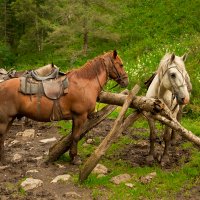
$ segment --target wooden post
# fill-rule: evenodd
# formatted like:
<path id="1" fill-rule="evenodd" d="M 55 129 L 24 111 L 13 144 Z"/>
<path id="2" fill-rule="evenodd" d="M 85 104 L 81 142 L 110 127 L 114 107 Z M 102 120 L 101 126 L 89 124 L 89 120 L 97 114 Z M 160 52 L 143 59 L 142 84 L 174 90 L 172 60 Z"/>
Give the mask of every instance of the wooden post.
<path id="1" fill-rule="evenodd" d="M 85 180 L 94 168 L 101 158 L 105 153 L 108 148 L 109 148 L 113 141 L 119 137 L 124 129 L 128 127 L 125 127 L 124 124 L 124 118 L 125 114 L 131 103 L 133 98 L 138 91 L 139 90 L 138 86 L 135 86 L 127 97 L 121 110 L 117 118 L 114 123 L 113 127 L 109 133 L 102 142 L 92 155 L 89 158 L 84 165 L 80 171 L 79 178 L 79 179 L 81 182 Z M 128 124 L 133 122 L 129 120 L 128 119 L 129 123 Z M 134 115 L 134 119 L 138 117 Z"/>

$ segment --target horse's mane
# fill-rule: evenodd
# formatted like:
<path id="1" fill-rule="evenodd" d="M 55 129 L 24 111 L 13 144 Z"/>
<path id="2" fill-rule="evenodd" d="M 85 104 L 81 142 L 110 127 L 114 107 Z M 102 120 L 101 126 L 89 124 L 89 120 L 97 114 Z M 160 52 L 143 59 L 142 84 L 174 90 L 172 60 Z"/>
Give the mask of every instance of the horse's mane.
<path id="1" fill-rule="evenodd" d="M 166 53 L 161 60 L 158 68 L 157 71 L 158 75 L 162 70 L 162 72 L 166 70 L 171 61 L 170 61 L 172 54 L 170 53 Z M 180 58 L 182 57 L 175 56 L 174 62 L 178 65 L 175 66 L 181 70 L 185 70 L 185 65 L 182 59 Z"/>
<path id="2" fill-rule="evenodd" d="M 156 72 L 144 83 L 147 88 L 148 88 L 157 74 L 161 74 L 159 75 L 162 76 L 161 73 L 162 75 L 167 68 L 170 63 L 170 59 L 172 55 L 173 54 L 168 53 L 166 54 L 165 54 L 161 60 L 158 68 Z M 182 71 L 185 71 L 186 74 L 185 77 L 189 93 L 190 92 L 192 91 L 192 85 L 190 81 L 190 78 L 186 70 L 185 65 L 181 57 L 175 56 L 175 60 L 173 61 L 177 64 L 176 67 L 178 68 Z"/>
<path id="3" fill-rule="evenodd" d="M 112 55 L 111 52 L 108 52 L 104 54 L 105 55 L 98 56 L 91 60 L 85 63 L 81 68 L 75 69 L 69 72 L 68 75 L 69 76 L 74 75 L 74 74 L 79 78 L 91 79 L 95 78 L 97 74 L 101 73 L 102 67 L 103 66 L 102 63 L 106 57 L 110 57 Z"/>

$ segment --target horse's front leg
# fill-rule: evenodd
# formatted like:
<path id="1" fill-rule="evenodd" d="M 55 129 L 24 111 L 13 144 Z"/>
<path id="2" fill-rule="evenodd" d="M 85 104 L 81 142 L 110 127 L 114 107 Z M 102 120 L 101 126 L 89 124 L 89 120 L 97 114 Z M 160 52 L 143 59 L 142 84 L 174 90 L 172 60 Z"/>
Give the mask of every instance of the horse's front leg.
<path id="1" fill-rule="evenodd" d="M 164 134 L 164 138 L 165 146 L 162 158 L 161 159 L 161 165 L 164 166 L 168 163 L 169 163 L 169 155 L 168 153 L 170 145 L 171 139 L 171 135 L 172 129 L 166 126 L 165 127 Z"/>
<path id="2" fill-rule="evenodd" d="M 80 139 L 80 137 L 81 131 L 85 122 L 87 118 L 87 117 L 86 113 L 85 115 L 78 115 L 77 117 L 77 115 L 73 118 L 72 133 L 71 138 L 72 136 L 72 143 L 70 147 L 69 154 L 72 161 L 72 164 L 76 165 L 80 165 L 82 162 L 80 156 L 78 156 L 77 152 L 77 148 L 78 142 Z"/>
<path id="3" fill-rule="evenodd" d="M 155 143 L 156 137 L 155 126 L 155 122 L 154 120 L 149 118 L 148 121 L 149 126 L 150 130 L 150 147 L 149 154 L 146 159 L 147 163 L 148 164 L 152 164 L 154 162 L 155 150 Z"/>

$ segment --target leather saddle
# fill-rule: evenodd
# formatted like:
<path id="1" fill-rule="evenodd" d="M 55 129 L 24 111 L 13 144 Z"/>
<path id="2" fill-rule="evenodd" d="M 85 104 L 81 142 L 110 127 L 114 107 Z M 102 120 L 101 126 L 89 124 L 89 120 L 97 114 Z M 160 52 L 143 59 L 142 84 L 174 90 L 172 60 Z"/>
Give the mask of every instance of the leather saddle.
<path id="1" fill-rule="evenodd" d="M 59 68 L 52 64 L 53 65 L 47 65 L 36 70 L 31 71 L 27 74 L 21 77 L 20 78 L 20 92 L 27 95 L 37 95 L 41 96 L 43 95 L 50 99 L 54 100 L 59 99 L 60 96 L 66 94 L 67 92 L 68 84 L 68 80 L 64 73 L 59 71 Z"/>

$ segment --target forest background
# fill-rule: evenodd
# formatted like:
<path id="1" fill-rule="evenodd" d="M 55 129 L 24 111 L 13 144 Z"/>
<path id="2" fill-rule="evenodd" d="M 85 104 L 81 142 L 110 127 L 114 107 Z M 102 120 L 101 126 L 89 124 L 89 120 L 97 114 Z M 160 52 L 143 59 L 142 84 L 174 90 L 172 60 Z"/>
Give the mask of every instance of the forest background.
<path id="1" fill-rule="evenodd" d="M 107 51 L 117 49 L 124 62 L 125 67 L 128 72 L 130 80 L 129 88 L 132 88 L 135 83 L 139 83 L 144 88 L 143 82 L 150 77 L 153 72 L 157 69 L 160 59 L 168 52 L 172 52 L 180 56 L 188 52 L 188 58 L 186 63 L 187 71 L 189 72 L 193 86 L 191 101 L 191 105 L 195 105 L 195 111 L 199 110 L 198 105 L 200 101 L 199 97 L 200 75 L 200 13 L 199 9 L 200 5 L 200 1 L 196 0 L 188 0 L 184 1 L 178 0 L 128 0 L 124 1 L 120 0 L 51 0 L 0 0 L 0 66 L 8 69 L 13 68 L 19 70 L 36 68 L 52 62 L 64 71 L 83 65 L 86 61 Z"/>

